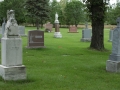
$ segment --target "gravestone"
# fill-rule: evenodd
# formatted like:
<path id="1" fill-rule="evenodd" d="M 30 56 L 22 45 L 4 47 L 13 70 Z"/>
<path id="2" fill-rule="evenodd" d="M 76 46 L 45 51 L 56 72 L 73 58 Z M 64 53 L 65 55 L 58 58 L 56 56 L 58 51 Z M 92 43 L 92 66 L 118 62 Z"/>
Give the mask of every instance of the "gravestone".
<path id="1" fill-rule="evenodd" d="M 14 14 L 14 10 L 8 10 L 7 13 L 7 23 L 6 23 L 4 35 L 1 41 L 2 45 L 1 43 L 1 55 L 2 53 L 1 58 L 2 56 L 1 61 L 2 64 L 0 66 L 0 77 L 1 75 L 4 80 L 22 80 L 26 79 L 26 69 L 24 65 L 22 65 L 22 40 L 19 35 L 18 30 L 18 25 L 16 20 L 15 19 Z"/>
<path id="2" fill-rule="evenodd" d="M 82 36 L 81 41 L 84 42 L 88 42 L 86 41 L 90 42 L 91 40 L 92 31 L 89 29 L 88 28 L 88 24 L 86 22 L 85 26 L 85 29 L 82 30 Z"/>
<path id="3" fill-rule="evenodd" d="M 112 45 L 112 52 L 109 57 L 109 60 L 107 60 L 106 65 L 106 70 L 110 72 L 120 72 L 120 17 L 118 17 L 117 20 L 117 27 L 113 30 L 113 34 Z"/>
<path id="4" fill-rule="evenodd" d="M 25 26 L 18 26 L 20 36 L 27 36 L 25 33 Z"/>
<path id="5" fill-rule="evenodd" d="M 69 29 L 69 33 L 78 33 L 77 28 L 76 26 L 70 26 Z"/>
<path id="6" fill-rule="evenodd" d="M 31 30 L 33 31 L 29 31 L 28 34 L 28 44 L 27 48 L 45 48 L 44 43 L 44 31 L 36 30 Z"/>
<path id="7" fill-rule="evenodd" d="M 45 32 L 52 32 L 53 24 L 47 23 L 45 26 Z"/>
<path id="8" fill-rule="evenodd" d="M 3 18 L 2 29 L 2 38 L 4 36 L 5 26 L 5 18 Z"/>
<path id="9" fill-rule="evenodd" d="M 114 31 L 113 27 L 111 30 L 110 28 L 109 35 L 109 40 L 107 41 L 112 42 L 113 36 L 113 29 Z"/>
<path id="10" fill-rule="evenodd" d="M 0 26 L 0 34 L 2 34 L 2 28 Z"/>
<path id="11" fill-rule="evenodd" d="M 56 12 L 55 17 L 55 30 L 54 37 L 57 38 L 62 38 L 62 35 L 59 29 L 59 25 L 58 14 Z"/>

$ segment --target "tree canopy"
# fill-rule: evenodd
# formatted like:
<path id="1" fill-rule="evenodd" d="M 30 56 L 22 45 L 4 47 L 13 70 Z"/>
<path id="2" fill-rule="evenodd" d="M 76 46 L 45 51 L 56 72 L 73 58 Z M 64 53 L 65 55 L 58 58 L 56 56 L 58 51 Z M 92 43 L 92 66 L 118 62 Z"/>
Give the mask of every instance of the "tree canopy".
<path id="1" fill-rule="evenodd" d="M 84 21 L 83 20 L 84 15 L 82 14 L 84 14 L 83 10 L 83 6 L 82 2 L 78 1 L 70 1 L 72 2 L 68 2 L 66 5 L 65 10 L 64 8 L 65 16 L 66 24 L 69 25 L 76 25 L 76 27 L 79 23 L 80 22 Z"/>
<path id="2" fill-rule="evenodd" d="M 39 30 L 39 22 L 42 26 L 47 20 L 49 20 L 50 17 L 49 16 L 50 11 L 49 0 L 26 0 L 25 5 L 25 7 L 28 13 L 27 15 L 35 19 L 36 21 L 37 30 Z"/>

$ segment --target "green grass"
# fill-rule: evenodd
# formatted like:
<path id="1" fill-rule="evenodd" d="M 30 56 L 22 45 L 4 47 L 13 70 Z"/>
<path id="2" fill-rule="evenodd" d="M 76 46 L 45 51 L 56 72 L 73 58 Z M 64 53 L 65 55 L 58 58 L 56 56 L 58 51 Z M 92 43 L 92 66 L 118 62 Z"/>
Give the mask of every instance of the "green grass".
<path id="1" fill-rule="evenodd" d="M 23 47 L 23 63 L 26 67 L 27 75 L 27 80 L 19 81 L 4 81 L 1 77 L 0 80 L 0 90 L 120 90 L 120 84 L 119 86 L 120 80 L 120 74 L 118 73 L 111 73 L 106 71 L 106 62 L 108 59 L 110 52 L 111 54 L 112 43 L 108 42 L 109 36 L 109 30 L 105 30 L 105 38 L 104 42 L 105 44 L 105 48 L 109 51 L 98 52 L 100 51 L 91 50 L 87 48 L 90 46 L 90 42 L 80 42 L 82 29 L 78 29 L 79 33 L 68 33 L 68 29 L 62 28 L 61 27 L 60 31 L 63 37 L 61 39 L 55 38 L 53 38 L 54 34 L 54 28 L 52 33 L 44 33 L 45 37 L 45 44 L 46 48 L 40 49 L 28 49 L 26 48 L 27 44 L 27 37 L 22 37 Z M 33 27 L 26 27 L 26 35 L 28 31 L 29 30 L 35 30 L 35 28 Z"/>

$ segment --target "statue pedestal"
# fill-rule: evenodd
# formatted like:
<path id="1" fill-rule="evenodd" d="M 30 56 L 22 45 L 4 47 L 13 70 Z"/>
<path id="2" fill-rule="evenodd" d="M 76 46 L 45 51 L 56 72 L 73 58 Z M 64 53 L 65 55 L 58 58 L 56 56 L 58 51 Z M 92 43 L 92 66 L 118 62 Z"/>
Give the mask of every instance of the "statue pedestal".
<path id="1" fill-rule="evenodd" d="M 2 51 L 1 53 L 2 61 L 1 60 L 2 65 L 0 65 L 0 75 L 4 78 L 2 79 L 9 80 L 17 80 L 26 79 L 26 76 L 25 67 L 26 66 L 22 65 L 22 42 L 21 38 L 2 38 L 1 44 L 2 43 L 1 47 Z"/>
<path id="2" fill-rule="evenodd" d="M 57 22 L 55 22 L 55 30 L 54 37 L 57 38 L 62 38 L 62 36 L 59 29 L 59 23 Z"/>
<path id="3" fill-rule="evenodd" d="M 55 32 L 54 35 L 55 38 L 62 38 L 62 36 L 60 32 Z"/>

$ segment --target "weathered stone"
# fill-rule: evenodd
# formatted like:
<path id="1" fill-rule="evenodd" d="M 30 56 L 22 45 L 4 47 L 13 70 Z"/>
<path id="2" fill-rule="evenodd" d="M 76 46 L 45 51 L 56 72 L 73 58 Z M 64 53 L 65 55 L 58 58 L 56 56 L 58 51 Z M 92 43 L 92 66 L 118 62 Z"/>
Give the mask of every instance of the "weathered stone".
<path id="1" fill-rule="evenodd" d="M 109 57 L 109 60 L 107 60 L 106 69 L 107 71 L 114 72 L 120 72 L 120 16 L 117 20 L 117 27 L 114 29 L 113 34 L 112 47 L 112 52 Z"/>
<path id="2" fill-rule="evenodd" d="M 78 33 L 77 28 L 76 26 L 70 26 L 69 29 L 69 33 Z"/>
<path id="3" fill-rule="evenodd" d="M 31 30 L 33 31 L 29 31 L 28 34 L 28 44 L 27 48 L 45 48 L 44 43 L 44 31 L 36 30 Z"/>

